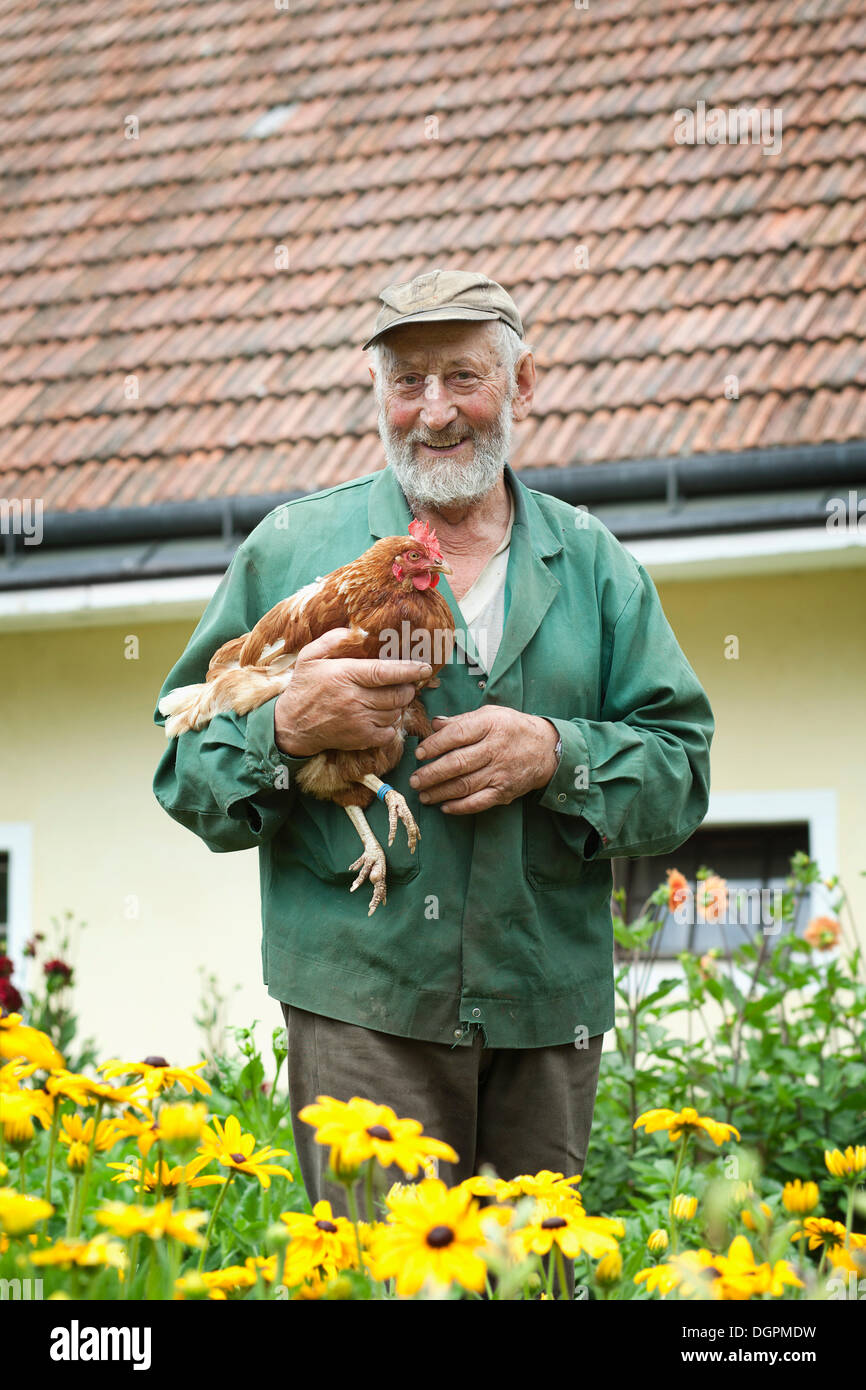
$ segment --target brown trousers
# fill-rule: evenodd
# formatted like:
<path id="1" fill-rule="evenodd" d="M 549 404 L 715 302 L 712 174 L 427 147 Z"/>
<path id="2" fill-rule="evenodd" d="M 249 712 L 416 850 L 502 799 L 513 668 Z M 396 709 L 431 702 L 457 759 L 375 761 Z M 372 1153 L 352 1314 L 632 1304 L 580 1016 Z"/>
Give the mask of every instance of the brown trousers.
<path id="1" fill-rule="evenodd" d="M 329 1200 L 335 1214 L 347 1215 L 344 1190 L 327 1179 L 329 1149 L 315 1141 L 315 1129 L 297 1117 L 299 1111 L 321 1094 L 345 1101 L 356 1095 L 391 1107 L 399 1117 L 421 1120 L 426 1134 L 449 1142 L 459 1156 L 459 1163 L 439 1162 L 439 1176 L 450 1186 L 491 1166 L 499 1177 L 510 1178 L 547 1169 L 569 1176 L 583 1172 L 592 1120 L 604 1034 L 591 1038 L 584 1049 L 571 1044 L 527 1049 L 486 1048 L 477 1033 L 472 1046 L 452 1047 L 383 1033 L 314 1014 L 281 1002 L 288 1038 L 288 1083 L 294 1135 L 301 1172 L 310 1201 Z M 386 1191 L 391 1182 L 408 1180 L 393 1167 L 377 1175 L 377 1193 Z M 570 1260 L 567 1264 L 570 1284 L 573 1272 Z"/>

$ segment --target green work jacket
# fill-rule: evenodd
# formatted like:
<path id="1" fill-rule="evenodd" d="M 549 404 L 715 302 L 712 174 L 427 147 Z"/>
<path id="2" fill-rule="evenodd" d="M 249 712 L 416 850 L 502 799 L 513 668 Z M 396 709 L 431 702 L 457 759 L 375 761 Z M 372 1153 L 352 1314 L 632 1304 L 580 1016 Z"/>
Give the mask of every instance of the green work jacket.
<path id="1" fill-rule="evenodd" d="M 550 719 L 562 737 L 562 758 L 547 787 L 479 813 L 455 816 L 422 801 L 409 785 L 418 739 L 408 737 L 402 759 L 387 780 L 405 795 L 422 834 L 413 856 L 401 825 L 387 856 L 388 901 L 368 919 L 369 883 L 349 894 L 361 842 L 343 807 L 303 794 L 292 776 L 306 760 L 281 753 L 274 742 L 274 698 L 245 716 L 224 714 L 166 744 L 155 775 L 154 793 L 165 810 L 217 852 L 259 849 L 263 973 L 270 995 L 303 1009 L 387 1033 L 466 1046 L 478 1027 L 487 1046 L 514 1048 L 561 1044 L 602 1033 L 614 1025 L 611 856 L 658 855 L 680 847 L 707 813 L 713 714 L 705 692 L 675 638 L 650 577 L 601 522 L 590 514 L 523 485 L 507 463 L 504 472 L 516 500 L 506 579 L 510 599 L 500 646 L 489 677 L 455 649 L 437 688 L 421 695 L 430 718 L 497 703 Z M 249 630 L 278 601 L 364 552 L 378 537 L 405 534 L 412 514 L 390 467 L 274 508 L 242 543 L 159 697 L 176 686 L 204 680 L 210 657 L 224 641 Z M 375 799 L 366 815 L 378 840 L 387 846 L 387 809 Z M 439 584 L 471 655 L 477 655 L 445 576 Z"/>

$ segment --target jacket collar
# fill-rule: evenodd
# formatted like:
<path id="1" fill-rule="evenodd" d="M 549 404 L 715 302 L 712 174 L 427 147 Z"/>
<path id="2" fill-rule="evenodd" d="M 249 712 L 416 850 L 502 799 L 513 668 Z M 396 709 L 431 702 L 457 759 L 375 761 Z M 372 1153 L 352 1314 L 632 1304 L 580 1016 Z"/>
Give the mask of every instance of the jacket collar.
<path id="1" fill-rule="evenodd" d="M 486 688 L 488 693 L 504 673 L 520 655 L 537 630 L 561 585 L 543 561 L 563 550 L 562 540 L 549 525 L 531 490 L 522 483 L 506 460 L 504 471 L 506 483 L 512 490 L 515 501 L 515 514 L 509 551 L 508 577 L 511 599 L 500 646 Z M 407 534 L 412 512 L 392 470 L 387 466 L 376 474 L 369 491 L 368 515 L 371 538 Z M 451 609 L 456 627 L 466 640 L 466 627 L 456 600 L 444 575 L 440 579 L 439 589 Z"/>

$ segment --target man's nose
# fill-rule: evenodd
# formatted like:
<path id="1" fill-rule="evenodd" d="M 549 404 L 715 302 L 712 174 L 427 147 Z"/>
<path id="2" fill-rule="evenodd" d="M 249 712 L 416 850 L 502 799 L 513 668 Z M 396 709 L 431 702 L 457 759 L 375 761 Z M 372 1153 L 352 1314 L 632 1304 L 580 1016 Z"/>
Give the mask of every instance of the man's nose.
<path id="1" fill-rule="evenodd" d="M 442 379 L 438 375 L 430 373 L 426 378 L 423 406 L 420 413 L 423 422 L 430 430 L 438 430 L 443 428 L 457 416 L 457 407 L 451 401 Z"/>

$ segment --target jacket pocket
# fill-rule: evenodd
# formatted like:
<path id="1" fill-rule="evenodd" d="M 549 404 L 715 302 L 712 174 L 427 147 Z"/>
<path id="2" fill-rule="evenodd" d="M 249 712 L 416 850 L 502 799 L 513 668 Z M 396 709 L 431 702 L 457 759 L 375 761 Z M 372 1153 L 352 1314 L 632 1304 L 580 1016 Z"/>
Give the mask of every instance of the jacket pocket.
<path id="1" fill-rule="evenodd" d="M 546 808 L 524 801 L 523 844 L 523 865 L 525 878 L 535 890 L 555 889 L 574 884 L 582 877 L 585 866 L 583 856 L 574 852 L 565 842 L 557 829 L 558 815 Z"/>
<path id="2" fill-rule="evenodd" d="M 363 854 L 362 840 L 344 808 L 334 802 L 320 800 L 300 791 L 294 809 L 280 832 L 280 848 L 282 853 L 301 863 L 323 881 L 349 886 L 358 874 L 349 867 Z M 414 853 L 410 852 L 406 827 L 398 817 L 394 843 L 388 847 L 388 807 L 375 796 L 370 806 L 364 809 L 364 817 L 386 858 L 386 884 L 405 883 L 416 877 L 420 871 L 422 842 L 419 836 Z M 417 824 L 419 820 L 417 794 L 406 782 L 413 768 L 401 771 L 405 758 L 398 769 L 392 770 L 383 780 L 402 793 Z M 355 892 L 360 895 L 369 883 L 369 878 Z"/>

